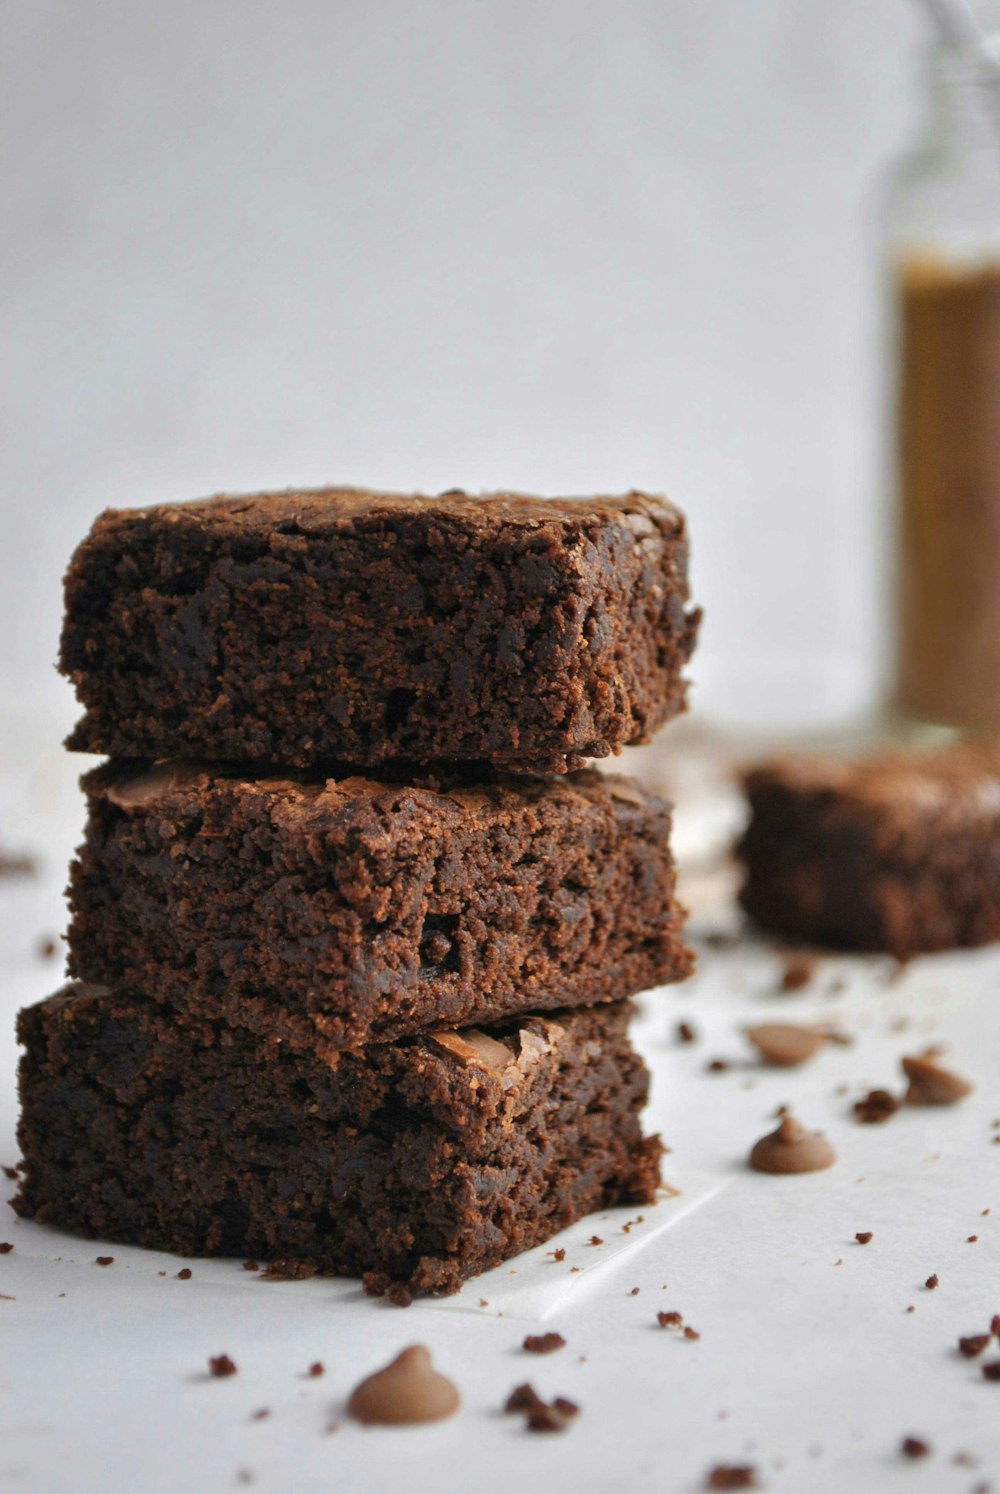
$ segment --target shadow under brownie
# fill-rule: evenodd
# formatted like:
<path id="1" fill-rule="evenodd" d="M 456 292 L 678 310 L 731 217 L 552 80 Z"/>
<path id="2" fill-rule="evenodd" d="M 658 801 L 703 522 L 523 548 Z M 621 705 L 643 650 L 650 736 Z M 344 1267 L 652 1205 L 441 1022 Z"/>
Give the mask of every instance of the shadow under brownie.
<path id="1" fill-rule="evenodd" d="M 649 1076 L 627 1040 L 628 1003 L 515 1019 L 485 1030 L 446 1031 L 323 1059 L 221 1024 L 178 1018 L 147 1000 L 75 983 L 19 1015 L 22 1179 L 15 1207 L 23 1215 L 82 1234 L 180 1253 L 307 1261 L 325 1273 L 363 1276 L 367 1291 L 405 1301 L 413 1293 L 450 1294 L 467 1278 L 547 1238 L 588 1212 L 615 1204 L 652 1202 L 659 1179 L 660 1140 L 642 1137 L 639 1120 Z"/>
<path id="2" fill-rule="evenodd" d="M 232 497 L 103 513 L 77 551 L 68 570 L 60 668 L 72 680 L 86 713 L 68 742 L 78 750 L 131 758 L 191 757 L 304 766 L 331 759 L 371 766 L 389 762 L 484 761 L 516 771 L 562 771 L 644 739 L 685 706 L 682 671 L 694 647 L 699 614 L 688 609 L 687 542 L 684 517 L 664 499 L 635 493 L 623 497 L 543 500 L 505 493 L 473 498 L 457 491 L 426 499 L 345 488 Z"/>
<path id="3" fill-rule="evenodd" d="M 669 806 L 633 781 L 592 771 L 550 778 L 439 781 L 435 787 L 307 773 L 257 778 L 237 769 L 164 762 L 150 768 L 109 764 L 84 778 L 90 809 L 86 838 L 71 872 L 70 974 L 85 980 L 133 990 L 207 1016 L 224 1016 L 289 1042 L 338 1048 L 394 1038 L 435 1025 L 466 1025 L 516 1013 L 621 999 L 689 974 L 692 960 L 682 941 L 683 914 L 675 902 Z"/>

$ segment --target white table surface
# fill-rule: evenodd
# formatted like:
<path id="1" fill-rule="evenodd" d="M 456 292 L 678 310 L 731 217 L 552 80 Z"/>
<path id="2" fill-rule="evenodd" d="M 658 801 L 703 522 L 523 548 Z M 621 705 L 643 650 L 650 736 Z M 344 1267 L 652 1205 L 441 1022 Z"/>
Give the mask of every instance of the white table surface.
<path id="1" fill-rule="evenodd" d="M 697 823 L 728 826 L 731 807 L 720 798 L 681 821 L 701 968 L 686 986 L 645 996 L 634 1033 L 655 1077 L 649 1120 L 671 1147 L 664 1176 L 682 1187 L 624 1238 L 619 1217 L 576 1232 L 561 1266 L 547 1258 L 512 1263 L 469 1284 L 458 1299 L 398 1309 L 365 1299 L 351 1282 L 262 1283 L 231 1262 L 191 1262 L 192 1280 L 176 1280 L 182 1261 L 39 1229 L 0 1205 L 0 1237 L 15 1247 L 0 1259 L 0 1487 L 28 1491 L 212 1491 L 247 1486 L 265 1491 L 471 1490 L 696 1491 L 715 1462 L 755 1463 L 763 1487 L 800 1494 L 970 1491 L 989 1481 L 1000 1492 L 1000 1388 L 956 1352 L 957 1336 L 985 1330 L 1000 1301 L 1000 1045 L 1000 949 L 922 958 L 893 981 L 883 959 L 830 957 L 806 992 L 778 994 L 779 953 L 749 937 L 730 950 L 709 949 L 697 935 L 735 918 L 724 882 L 699 865 Z M 58 961 L 39 958 L 38 939 L 62 930 L 65 865 L 83 818 L 74 780 L 82 763 L 24 742 L 0 767 L 0 844 L 36 850 L 44 862 L 37 878 L 0 878 L 0 1163 L 16 1161 L 13 1013 L 59 985 Z M 461 1414 L 436 1427 L 366 1431 L 344 1418 L 344 1399 L 357 1380 L 411 1342 L 425 1342 L 463 1393 Z M 946 1111 L 903 1110 L 882 1127 L 857 1124 L 850 1103 L 871 1085 L 900 1088 L 899 1055 L 947 1043 L 950 1061 L 977 1084 L 966 1103 Z M 771 1179 L 748 1171 L 745 1154 L 783 1102 L 832 1138 L 840 1161 L 826 1174 Z M 833 1019 L 856 1040 L 793 1072 L 760 1068 L 740 1034 L 748 1021 Z M 499 1408 L 522 1380 L 579 1402 L 582 1414 L 564 1435 L 532 1435 Z M 522 1337 L 539 1321 L 565 1335 L 567 1348 L 542 1359 L 521 1352 Z M 677 1308 L 702 1336 L 692 1343 L 654 1324 L 657 1310 Z M 934 1453 L 920 1463 L 902 1460 L 897 1448 L 908 1433 L 928 1440 Z M 225 1381 L 206 1378 L 208 1356 L 228 1352 L 240 1371 Z M 698 1030 L 696 1045 L 678 1045 L 673 1030 L 682 1017 Z M 705 1072 L 712 1057 L 733 1060 L 726 1073 Z M 327 1367 L 321 1379 L 303 1377 L 315 1359 Z M 595 1228 L 608 1247 L 583 1245 Z"/>

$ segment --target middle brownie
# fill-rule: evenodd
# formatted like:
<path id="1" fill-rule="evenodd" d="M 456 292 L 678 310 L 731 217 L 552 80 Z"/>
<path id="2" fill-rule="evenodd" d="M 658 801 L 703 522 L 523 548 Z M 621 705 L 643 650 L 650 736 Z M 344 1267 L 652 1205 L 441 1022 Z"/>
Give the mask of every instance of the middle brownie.
<path id="1" fill-rule="evenodd" d="M 669 806 L 631 780 L 587 770 L 559 778 L 523 778 L 471 783 L 457 779 L 422 786 L 319 773 L 249 776 L 239 768 L 182 762 L 141 765 L 111 762 L 83 778 L 90 805 L 86 839 L 71 870 L 70 972 L 81 980 L 109 984 L 209 1015 L 228 1017 L 275 1039 L 340 1049 L 402 1037 L 436 1025 L 469 1025 L 510 1015 L 618 1000 L 689 974 L 693 960 L 682 939 L 683 913 L 675 902 Z"/>

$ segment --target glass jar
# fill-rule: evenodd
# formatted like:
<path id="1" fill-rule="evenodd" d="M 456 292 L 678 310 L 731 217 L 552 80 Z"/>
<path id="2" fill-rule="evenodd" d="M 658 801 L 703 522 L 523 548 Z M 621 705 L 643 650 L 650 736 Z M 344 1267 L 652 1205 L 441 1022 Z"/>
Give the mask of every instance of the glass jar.
<path id="1" fill-rule="evenodd" d="M 931 58 L 931 108 L 924 139 L 896 171 L 889 199 L 888 249 L 894 316 L 896 516 L 895 659 L 894 706 L 905 719 L 975 730 L 1000 727 L 1000 75 L 988 60 L 941 50 Z"/>

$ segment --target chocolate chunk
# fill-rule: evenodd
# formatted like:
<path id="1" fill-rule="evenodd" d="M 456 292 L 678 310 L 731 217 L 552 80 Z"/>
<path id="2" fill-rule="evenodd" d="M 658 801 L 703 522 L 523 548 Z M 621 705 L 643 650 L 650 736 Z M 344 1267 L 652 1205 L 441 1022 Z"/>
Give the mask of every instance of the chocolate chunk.
<path id="1" fill-rule="evenodd" d="M 237 1373 L 237 1367 L 231 1358 L 225 1354 L 209 1358 L 209 1372 L 212 1377 L 219 1378 L 229 1377 Z"/>
<path id="2" fill-rule="evenodd" d="M 853 1105 L 854 1113 L 858 1121 L 864 1124 L 881 1124 L 888 1120 L 900 1107 L 900 1101 L 889 1092 L 883 1089 L 874 1089 Z"/>
<path id="3" fill-rule="evenodd" d="M 523 1349 L 528 1352 L 536 1354 L 547 1354 L 555 1351 L 566 1345 L 566 1341 L 559 1333 L 549 1332 L 542 1335 L 528 1335 L 523 1341 Z"/>
<path id="4" fill-rule="evenodd" d="M 923 1440 L 912 1436 L 908 1436 L 902 1441 L 900 1451 L 903 1456 L 910 1459 L 919 1459 L 928 1456 L 931 1451 L 929 1444 Z"/>
<path id="5" fill-rule="evenodd" d="M 929 1054 L 915 1057 L 904 1057 L 900 1062 L 910 1083 L 905 1096 L 907 1104 L 915 1105 L 950 1105 L 958 1102 L 972 1091 L 973 1086 L 960 1076 L 942 1067 Z"/>
<path id="6" fill-rule="evenodd" d="M 872 1239 L 874 1234 L 870 1231 L 861 1231 L 856 1233 L 855 1237 L 856 1241 L 859 1245 L 867 1245 Z"/>
<path id="7" fill-rule="evenodd" d="M 751 1168 L 760 1172 L 777 1175 L 805 1173 L 826 1169 L 835 1163 L 836 1155 L 831 1145 L 820 1133 L 810 1132 L 791 1116 L 785 1116 L 777 1129 L 759 1140 L 752 1149 L 749 1160 Z"/>
<path id="8" fill-rule="evenodd" d="M 958 1345 L 962 1357 L 974 1358 L 984 1352 L 991 1340 L 991 1334 L 977 1334 L 958 1338 Z"/>
<path id="9" fill-rule="evenodd" d="M 768 1023 L 746 1029 L 746 1037 L 758 1051 L 765 1063 L 776 1066 L 796 1066 L 806 1061 L 820 1051 L 827 1041 L 827 1036 L 814 1029 L 783 1023 Z"/>
<path id="10" fill-rule="evenodd" d="M 453 1384 L 433 1369 L 429 1349 L 416 1344 L 404 1350 L 386 1367 L 363 1380 L 354 1390 L 347 1404 L 348 1413 L 357 1420 L 370 1425 L 406 1425 L 442 1420 L 452 1415 L 459 1409 L 460 1397 Z"/>
<path id="11" fill-rule="evenodd" d="M 711 1469 L 706 1478 L 705 1488 L 712 1491 L 728 1491 L 759 1488 L 754 1465 L 724 1465 L 720 1464 Z"/>

